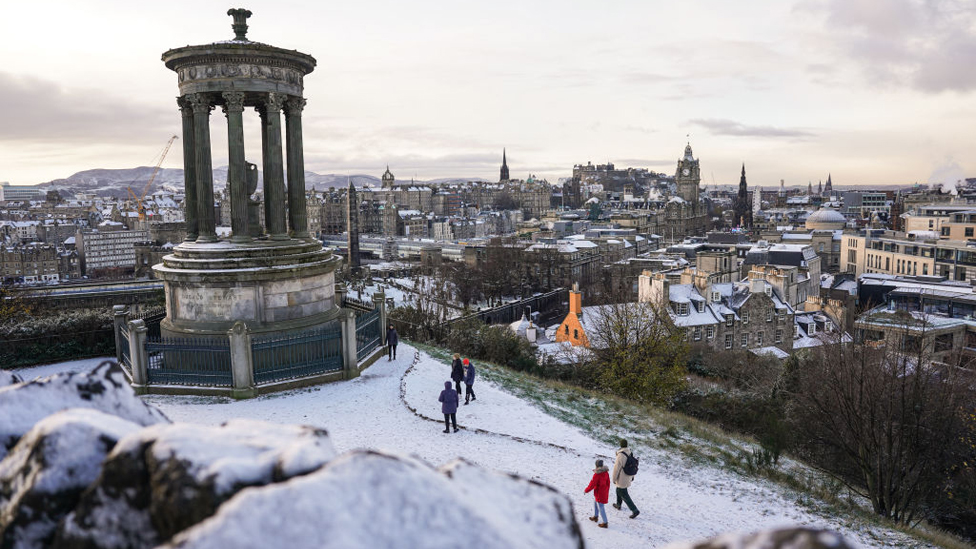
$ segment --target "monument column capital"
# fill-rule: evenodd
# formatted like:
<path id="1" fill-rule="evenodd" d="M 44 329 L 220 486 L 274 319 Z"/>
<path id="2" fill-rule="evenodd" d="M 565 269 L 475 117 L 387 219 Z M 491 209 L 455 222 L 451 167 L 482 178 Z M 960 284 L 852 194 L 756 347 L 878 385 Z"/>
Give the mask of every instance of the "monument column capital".
<path id="1" fill-rule="evenodd" d="M 245 94 L 241 92 L 223 92 L 222 97 L 226 103 L 223 107 L 223 111 L 226 115 L 230 113 L 243 113 L 244 109 L 244 102 Z"/>
<path id="2" fill-rule="evenodd" d="M 199 93 L 185 95 L 187 101 L 195 114 L 208 114 L 213 109 L 213 105 L 211 99 L 207 94 Z"/>
<path id="3" fill-rule="evenodd" d="M 284 109 L 286 116 L 301 116 L 302 113 L 307 102 L 305 98 L 299 97 L 289 97 L 284 104 Z"/>
<path id="4" fill-rule="evenodd" d="M 266 112 L 273 112 L 277 113 L 281 111 L 288 97 L 287 95 L 275 92 L 269 92 L 263 102 Z"/>

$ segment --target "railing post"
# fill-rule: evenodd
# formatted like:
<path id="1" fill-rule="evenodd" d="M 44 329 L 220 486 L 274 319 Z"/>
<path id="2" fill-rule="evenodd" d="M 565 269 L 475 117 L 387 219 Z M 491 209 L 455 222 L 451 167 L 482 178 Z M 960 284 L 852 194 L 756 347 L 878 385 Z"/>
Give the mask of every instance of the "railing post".
<path id="1" fill-rule="evenodd" d="M 344 368 L 344 379 L 352 379 L 359 376 L 357 349 L 356 318 L 355 313 L 351 310 L 345 310 L 345 316 L 341 319 L 342 333 L 343 364 Z"/>
<path id="2" fill-rule="evenodd" d="M 240 399 L 245 398 L 252 398 L 258 394 L 254 383 L 253 368 L 253 358 L 251 342 L 251 337 L 246 325 L 243 321 L 237 321 L 228 332 L 232 374 L 232 397 Z"/>
<path id="3" fill-rule="evenodd" d="M 114 329 L 116 356 L 116 363 L 122 364 L 121 331 L 128 321 L 129 312 L 127 306 L 123 305 L 113 305 L 114 319 Z"/>
<path id="4" fill-rule="evenodd" d="M 336 306 L 343 307 L 346 295 L 348 290 L 346 285 L 343 283 L 336 283 L 335 286 L 336 302 Z"/>
<path id="5" fill-rule="evenodd" d="M 385 288 L 381 285 L 379 285 L 377 293 L 373 294 L 372 299 L 375 308 L 379 309 L 379 325 L 380 341 L 381 345 L 386 345 L 386 337 L 387 317 L 386 302 L 384 290 Z"/>
<path id="6" fill-rule="evenodd" d="M 132 382 L 132 386 L 136 394 L 146 394 L 148 391 L 148 355 L 146 347 L 146 342 L 148 329 L 142 319 L 137 319 L 128 322 L 130 354 Z"/>

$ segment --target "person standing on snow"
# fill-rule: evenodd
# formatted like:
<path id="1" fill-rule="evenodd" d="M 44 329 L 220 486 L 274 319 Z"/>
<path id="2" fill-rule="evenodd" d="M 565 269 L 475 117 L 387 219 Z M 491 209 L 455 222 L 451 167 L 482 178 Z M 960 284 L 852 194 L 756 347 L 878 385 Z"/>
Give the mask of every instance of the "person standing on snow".
<path id="1" fill-rule="evenodd" d="M 392 322 L 388 326 L 386 341 L 388 346 L 388 361 L 393 361 L 396 357 L 396 349 L 398 342 L 398 335 L 396 330 Z"/>
<path id="2" fill-rule="evenodd" d="M 603 460 L 598 459 L 595 463 L 595 467 L 593 477 L 583 493 L 594 492 L 594 515 L 589 517 L 592 522 L 598 522 L 598 517 L 603 519 L 597 525 L 602 528 L 608 528 L 608 523 L 604 505 L 609 501 L 609 494 L 610 478 L 608 472 L 608 468 L 604 466 Z"/>
<path id="3" fill-rule="evenodd" d="M 442 410 L 445 420 L 445 428 L 444 433 L 450 433 L 451 423 L 453 424 L 454 433 L 458 432 L 456 418 L 456 414 L 458 406 L 458 395 L 452 386 L 451 381 L 445 381 L 445 389 L 440 393 L 439 400 L 442 404 Z"/>
<path id="4" fill-rule="evenodd" d="M 615 509 L 620 510 L 622 501 L 626 503 L 631 512 L 630 518 L 634 520 L 640 513 L 628 493 L 628 489 L 634 478 L 634 476 L 626 474 L 624 470 L 628 457 L 632 455 L 632 451 L 628 446 L 627 440 L 620 439 L 620 448 L 616 453 L 616 457 L 611 476 L 616 489 L 616 503 L 612 505 Z"/>
<path id="5" fill-rule="evenodd" d="M 456 390 L 459 398 L 462 393 L 461 382 L 465 376 L 464 367 L 459 354 L 455 353 L 453 356 L 451 379 L 456 383 Z"/>
<path id="6" fill-rule="evenodd" d="M 475 369 L 472 363 L 466 358 L 462 361 L 465 367 L 464 381 L 466 386 L 465 401 L 465 406 L 472 400 L 476 400 L 476 398 L 473 389 L 473 384 L 475 380 Z"/>

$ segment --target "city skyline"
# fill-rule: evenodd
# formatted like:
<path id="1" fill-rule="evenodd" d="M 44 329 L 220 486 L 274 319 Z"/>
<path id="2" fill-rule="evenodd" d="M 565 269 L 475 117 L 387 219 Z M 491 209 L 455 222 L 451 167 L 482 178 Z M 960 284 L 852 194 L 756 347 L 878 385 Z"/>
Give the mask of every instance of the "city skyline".
<path id="1" fill-rule="evenodd" d="M 627 1 L 609 2 L 597 10 L 584 3 L 539 1 L 526 4 L 504 1 L 476 7 L 430 1 L 403 3 L 374 1 L 341 6 L 251 1 L 250 40 L 312 54 L 319 63 L 305 81 L 305 169 L 319 173 L 361 173 L 378 176 L 389 165 L 398 178 L 497 177 L 505 147 L 512 177 L 568 178 L 575 163 L 608 163 L 672 173 L 687 140 L 702 162 L 702 184 L 735 185 L 744 161 L 751 185 L 815 186 L 831 172 L 835 186 L 935 183 L 976 175 L 971 128 L 976 126 L 976 74 L 964 69 L 976 62 L 976 6 L 970 1 L 919 2 L 823 1 L 800 0 L 732 5 L 710 1 L 661 6 Z M 22 185 L 40 183 L 88 169 L 152 165 L 169 136 L 180 134 L 176 78 L 159 60 L 163 50 L 233 38 L 225 3 L 180 1 L 149 13 L 138 5 L 108 1 L 14 5 L 0 25 L 0 56 L 0 97 L 9 108 L 0 133 L 0 180 Z M 219 109 L 211 117 L 214 165 L 226 164 L 226 130 Z M 245 116 L 249 160 L 260 162 L 257 116 Z M 173 147 L 162 166 L 182 168 L 181 147 Z"/>

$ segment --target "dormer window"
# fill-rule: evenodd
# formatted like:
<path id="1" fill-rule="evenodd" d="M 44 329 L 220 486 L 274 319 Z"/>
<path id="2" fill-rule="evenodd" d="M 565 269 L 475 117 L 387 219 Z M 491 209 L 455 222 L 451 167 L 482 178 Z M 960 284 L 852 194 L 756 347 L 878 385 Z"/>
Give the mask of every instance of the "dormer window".
<path id="1" fill-rule="evenodd" d="M 685 316 L 689 315 L 689 303 L 675 303 L 675 310 L 677 315 L 681 316 Z"/>
<path id="2" fill-rule="evenodd" d="M 731 328 L 734 324 L 734 315 L 730 314 L 726 314 L 728 315 L 725 315 L 726 319 L 726 326 Z"/>

